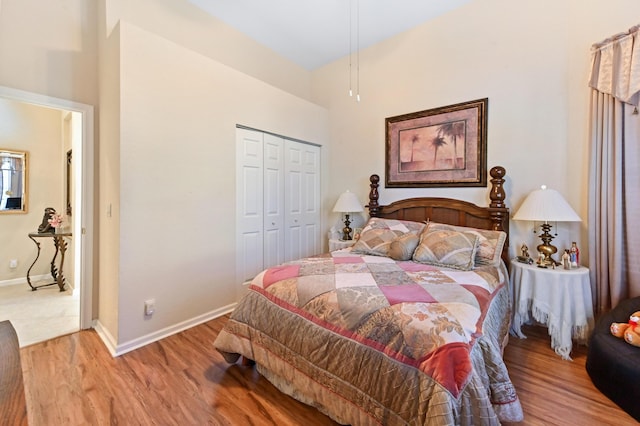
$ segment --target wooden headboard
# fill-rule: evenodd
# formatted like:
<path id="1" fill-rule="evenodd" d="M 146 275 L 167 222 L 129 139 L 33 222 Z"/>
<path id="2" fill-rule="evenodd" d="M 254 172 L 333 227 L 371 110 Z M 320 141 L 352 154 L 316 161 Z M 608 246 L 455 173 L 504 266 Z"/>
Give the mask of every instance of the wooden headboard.
<path id="1" fill-rule="evenodd" d="M 420 222 L 428 220 L 441 223 L 484 229 L 505 231 L 508 235 L 501 255 L 506 265 L 510 264 L 508 252 L 509 242 L 508 234 L 509 230 L 509 210 L 505 204 L 506 195 L 503 186 L 506 169 L 500 166 L 496 166 L 489 171 L 491 187 L 489 193 L 490 203 L 488 207 L 484 207 L 465 201 L 448 198 L 434 197 L 424 197 L 401 200 L 382 206 L 378 204 L 379 195 L 378 190 L 380 178 L 375 174 L 370 177 L 370 188 L 368 208 L 370 216 L 375 217 L 415 221 Z"/>

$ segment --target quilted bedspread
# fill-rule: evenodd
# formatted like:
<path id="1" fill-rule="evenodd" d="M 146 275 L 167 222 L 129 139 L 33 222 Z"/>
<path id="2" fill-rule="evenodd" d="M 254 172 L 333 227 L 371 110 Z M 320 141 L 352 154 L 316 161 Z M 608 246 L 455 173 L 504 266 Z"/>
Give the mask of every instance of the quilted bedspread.
<path id="1" fill-rule="evenodd" d="M 509 304 L 505 268 L 485 266 L 469 271 L 445 269 L 413 262 L 397 262 L 385 257 L 356 255 L 342 251 L 327 256 L 304 259 L 265 270 L 252 281 L 248 294 L 243 298 L 214 344 L 229 362 L 235 362 L 240 354 L 255 360 L 261 373 L 287 394 L 317 407 L 338 422 L 346 424 L 499 424 L 500 420 L 517 422 L 522 416 L 520 405 L 501 357 L 501 344 L 508 330 Z"/>

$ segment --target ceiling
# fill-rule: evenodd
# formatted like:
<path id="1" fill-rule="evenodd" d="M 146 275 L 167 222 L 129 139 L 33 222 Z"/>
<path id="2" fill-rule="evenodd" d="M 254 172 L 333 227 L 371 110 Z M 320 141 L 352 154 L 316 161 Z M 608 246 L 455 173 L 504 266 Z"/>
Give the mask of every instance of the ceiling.
<path id="1" fill-rule="evenodd" d="M 313 70 L 356 51 L 358 47 L 365 48 L 470 2 L 471 0 L 271 0 L 189 0 L 191 3 L 306 69 Z"/>

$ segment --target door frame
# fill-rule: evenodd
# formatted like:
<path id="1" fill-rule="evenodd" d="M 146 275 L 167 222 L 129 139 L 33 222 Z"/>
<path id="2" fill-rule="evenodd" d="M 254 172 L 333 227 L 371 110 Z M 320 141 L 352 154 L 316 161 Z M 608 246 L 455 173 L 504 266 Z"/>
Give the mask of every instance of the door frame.
<path id="1" fill-rule="evenodd" d="M 94 107 L 90 105 L 2 86 L 0 86 L 0 97 L 41 106 L 75 112 L 81 114 L 82 120 L 82 140 L 73 146 L 74 159 L 81 159 L 81 176 L 75 177 L 76 191 L 77 196 L 73 207 L 74 214 L 78 213 L 79 220 L 75 220 L 73 232 L 75 249 L 75 265 L 80 264 L 80 277 L 75 276 L 76 284 L 80 279 L 80 329 L 87 329 L 93 327 L 93 282 L 94 212 Z M 75 152 L 81 153 L 79 157 Z"/>

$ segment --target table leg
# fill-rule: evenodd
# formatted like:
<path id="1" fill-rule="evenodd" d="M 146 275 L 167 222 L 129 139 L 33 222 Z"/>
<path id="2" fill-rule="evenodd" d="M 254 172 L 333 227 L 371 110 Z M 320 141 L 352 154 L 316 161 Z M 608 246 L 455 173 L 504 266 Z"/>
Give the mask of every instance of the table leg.
<path id="1" fill-rule="evenodd" d="M 58 237 L 54 235 L 53 240 L 55 251 L 50 264 L 50 269 L 51 275 L 54 281 L 57 281 L 58 270 L 55 263 L 59 250 L 59 248 Z"/>
<path id="2" fill-rule="evenodd" d="M 61 256 L 60 265 L 59 270 L 55 271 L 57 272 L 55 277 L 56 281 L 61 292 L 65 290 L 65 279 L 63 274 L 63 270 L 65 255 L 68 243 L 63 236 L 59 236 L 55 235 L 54 238 L 54 242 L 56 249 L 56 255 L 54 255 L 54 261 L 59 249 Z M 52 260 L 52 268 L 54 264 Z"/>
<path id="3" fill-rule="evenodd" d="M 36 244 L 37 248 L 37 255 L 35 259 L 29 268 L 27 272 L 27 280 L 28 284 L 32 290 L 32 291 L 36 291 L 38 287 L 34 287 L 31 282 L 30 277 L 30 272 L 33 267 L 39 258 L 41 249 L 40 248 L 40 244 L 37 240 L 30 236 L 28 237 Z"/>
<path id="4" fill-rule="evenodd" d="M 65 255 L 68 244 L 63 235 L 46 235 L 53 239 L 55 250 L 53 257 L 50 264 L 50 271 L 54 281 L 50 283 L 39 285 L 34 285 L 31 281 L 30 273 L 33 267 L 39 259 L 41 248 L 40 242 L 35 239 L 31 234 L 29 237 L 37 246 L 37 254 L 35 259 L 27 271 L 27 282 L 33 292 L 39 288 L 54 285 L 58 285 L 60 291 L 65 291 L 65 279 L 63 274 L 63 270 Z M 60 262 L 59 269 L 56 265 L 56 260 L 59 252 L 60 254 Z"/>

